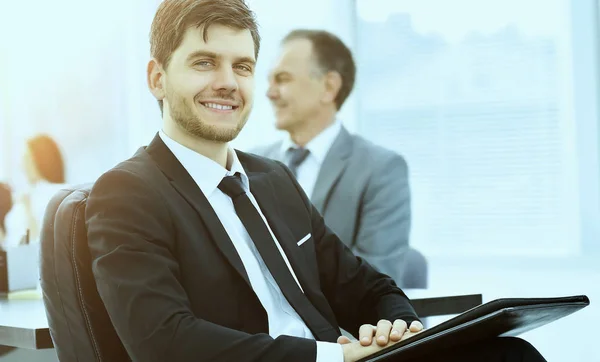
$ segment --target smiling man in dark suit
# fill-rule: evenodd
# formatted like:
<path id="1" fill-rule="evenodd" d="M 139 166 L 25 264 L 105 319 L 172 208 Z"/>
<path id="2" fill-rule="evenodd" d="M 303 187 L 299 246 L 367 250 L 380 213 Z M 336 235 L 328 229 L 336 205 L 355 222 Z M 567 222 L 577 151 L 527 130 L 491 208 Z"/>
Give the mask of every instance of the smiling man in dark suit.
<path id="1" fill-rule="evenodd" d="M 231 149 L 228 143 L 236 137 L 247 120 L 253 102 L 254 70 L 259 48 L 259 36 L 253 14 L 242 0 L 167 0 L 162 3 L 153 22 L 151 34 L 152 59 L 147 69 L 149 87 L 162 109 L 163 127 L 153 141 L 130 158 L 103 175 L 95 184 L 87 201 L 86 220 L 91 257 L 98 290 L 117 332 L 133 361 L 355 361 L 423 329 L 404 293 L 387 277 L 353 254 L 326 226 L 285 165 Z M 484 350 L 497 354 L 497 361 L 505 361 L 506 350 L 517 356 L 531 354 L 529 361 L 541 361 L 534 348 L 519 339 L 487 342 Z M 339 326 L 354 333 L 361 341 L 353 343 L 340 335 Z M 477 347 L 468 352 L 480 357 Z M 468 360 L 458 352 L 456 360 Z M 444 361 L 451 360 L 444 350 Z"/>

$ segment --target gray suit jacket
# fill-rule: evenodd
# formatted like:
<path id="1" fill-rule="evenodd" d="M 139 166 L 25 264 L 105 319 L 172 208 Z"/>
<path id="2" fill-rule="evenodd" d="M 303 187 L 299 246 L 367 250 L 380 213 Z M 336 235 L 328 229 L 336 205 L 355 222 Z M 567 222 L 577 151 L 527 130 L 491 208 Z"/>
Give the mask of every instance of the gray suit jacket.
<path id="1" fill-rule="evenodd" d="M 400 285 L 403 278 L 405 259 L 409 246 L 409 237 L 411 221 L 410 194 L 407 164 L 403 157 L 391 151 L 378 146 L 357 135 L 352 135 L 343 127 L 323 162 L 317 178 L 313 194 L 309 196 L 312 202 L 324 217 L 326 223 L 356 255 L 362 257 L 382 272 L 389 275 Z M 262 156 L 283 161 L 281 141 L 274 144 L 251 151 Z"/>

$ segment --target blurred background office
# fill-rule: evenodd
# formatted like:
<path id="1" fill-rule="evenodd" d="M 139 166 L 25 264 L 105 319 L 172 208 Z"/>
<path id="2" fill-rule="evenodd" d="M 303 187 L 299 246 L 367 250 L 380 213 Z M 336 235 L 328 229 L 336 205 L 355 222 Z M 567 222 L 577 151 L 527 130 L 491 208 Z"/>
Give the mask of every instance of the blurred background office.
<path id="1" fill-rule="evenodd" d="M 58 144 L 49 135 L 37 135 L 26 140 L 24 150 L 20 160 L 21 170 L 26 182 L 19 182 L 17 185 L 20 191 L 11 193 L 11 203 L 6 206 L 7 212 L 3 220 L 5 234 L 4 245 L 9 246 L 28 244 L 30 240 L 35 242 L 39 241 L 42 223 L 46 207 L 51 198 L 65 185 L 64 161 Z"/>
<path id="2" fill-rule="evenodd" d="M 486 300 L 503 296 L 552 296 L 588 294 L 593 306 L 573 316 L 524 335 L 551 361 L 600 361 L 596 340 L 600 311 L 593 302 L 600 300 L 600 161 L 599 68 L 600 13 L 598 0 L 249 0 L 250 6 L 257 14 L 263 40 L 256 73 L 255 104 L 249 122 L 233 145 L 244 151 L 285 137 L 274 126 L 275 120 L 267 94 L 267 74 L 276 57 L 281 39 L 294 28 L 325 29 L 339 36 L 353 51 L 358 70 L 356 87 L 339 114 L 346 129 L 403 155 L 409 166 L 412 197 L 412 224 L 410 244 L 425 254 L 429 265 L 429 287 L 442 293 L 481 292 Z M 64 160 L 64 183 L 75 184 L 89 182 L 151 140 L 161 123 L 159 108 L 146 87 L 145 69 L 149 54 L 148 30 L 159 0 L 52 1 L 32 0 L 0 3 L 0 181 L 8 184 L 17 196 L 29 185 L 23 164 L 28 139 L 45 134 L 56 142 Z"/>

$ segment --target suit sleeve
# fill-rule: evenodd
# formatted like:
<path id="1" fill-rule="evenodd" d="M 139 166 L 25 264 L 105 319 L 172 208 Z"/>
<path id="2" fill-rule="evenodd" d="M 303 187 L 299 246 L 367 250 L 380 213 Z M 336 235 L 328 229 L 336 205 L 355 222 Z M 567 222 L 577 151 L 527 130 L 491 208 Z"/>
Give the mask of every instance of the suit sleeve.
<path id="1" fill-rule="evenodd" d="M 409 238 L 411 222 L 411 203 L 407 164 L 401 156 L 394 154 L 383 162 L 379 162 L 379 166 L 375 169 L 368 183 L 363 197 L 355 241 L 352 247 L 353 252 L 358 256 L 362 257 L 377 266 L 378 270 L 392 277 L 397 283 L 401 284 L 404 272 L 402 267 L 405 263 L 404 259 L 409 247 Z"/>
<path id="2" fill-rule="evenodd" d="M 311 217 L 312 235 L 315 243 L 321 288 L 334 312 L 340 326 L 356 336 L 362 324 L 375 324 L 381 319 L 386 319 L 392 321 L 396 319 L 403 319 L 409 324 L 418 318 L 408 298 L 390 277 L 377 271 L 368 263 L 361 258 L 355 256 L 352 252 L 325 224 L 323 218 L 310 201 L 287 167 L 280 163 L 302 198 Z"/>
<path id="3" fill-rule="evenodd" d="M 96 182 L 87 202 L 86 219 L 93 271 L 99 294 L 107 310 L 113 325 L 129 354 L 134 361 L 255 361 L 316 361 L 316 342 L 306 339 L 284 336 L 274 339 L 266 334 L 252 335 L 218 325 L 195 317 L 184 289 L 179 281 L 182 277 L 175 256 L 175 230 L 173 219 L 160 194 L 152 188 L 140 177 L 126 170 L 115 170 L 106 174 Z"/>

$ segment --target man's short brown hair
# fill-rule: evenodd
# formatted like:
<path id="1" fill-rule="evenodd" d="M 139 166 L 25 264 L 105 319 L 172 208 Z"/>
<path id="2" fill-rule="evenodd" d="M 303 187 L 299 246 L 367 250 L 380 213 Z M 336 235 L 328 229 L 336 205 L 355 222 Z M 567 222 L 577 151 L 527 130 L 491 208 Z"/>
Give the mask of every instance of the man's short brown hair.
<path id="1" fill-rule="evenodd" d="M 244 0 L 165 0 L 160 4 L 153 21 L 150 35 L 151 55 L 166 69 L 173 53 L 180 45 L 188 28 L 194 27 L 203 29 L 203 37 L 207 42 L 207 32 L 209 27 L 214 24 L 222 25 L 241 30 L 249 30 L 254 41 L 255 57 L 258 58 L 260 43 L 260 37 L 256 20 L 254 13 L 248 7 Z M 162 111 L 162 101 L 158 102 Z"/>
<path id="2" fill-rule="evenodd" d="M 313 44 L 313 53 L 317 66 L 322 73 L 326 73 L 332 71 L 339 73 L 342 79 L 342 85 L 335 99 L 336 106 L 338 110 L 340 109 L 351 92 L 355 83 L 356 71 L 356 66 L 351 51 L 338 37 L 331 33 L 326 31 L 320 30 L 299 29 L 291 32 L 284 38 L 283 43 L 298 39 L 307 39 Z"/>

